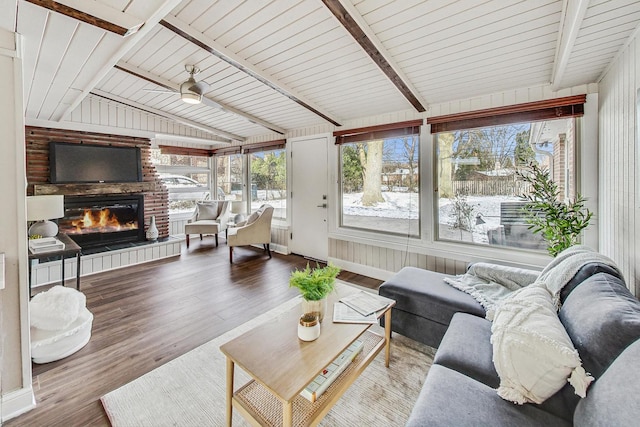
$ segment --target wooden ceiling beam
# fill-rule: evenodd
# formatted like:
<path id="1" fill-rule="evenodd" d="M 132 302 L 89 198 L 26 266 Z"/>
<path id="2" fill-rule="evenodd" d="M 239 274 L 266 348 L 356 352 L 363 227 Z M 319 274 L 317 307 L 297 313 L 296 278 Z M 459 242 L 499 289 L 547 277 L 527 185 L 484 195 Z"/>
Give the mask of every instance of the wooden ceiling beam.
<path id="1" fill-rule="evenodd" d="M 336 126 L 341 126 L 338 119 L 333 117 L 328 113 L 322 111 L 322 109 L 288 87 L 273 76 L 259 69 L 204 34 L 196 30 L 172 15 L 168 15 L 165 19 L 160 22 L 164 27 L 216 57 L 222 60 L 255 79 L 313 113 Z"/>
<path id="2" fill-rule="evenodd" d="M 61 1 L 45 0 L 25 0 L 28 2 L 39 6 L 51 11 L 56 12 L 88 24 L 119 35 L 125 37 L 137 32 L 144 25 L 144 20 L 137 18 L 98 2 L 82 0 L 65 0 Z"/>
<path id="3" fill-rule="evenodd" d="M 565 71 L 574 47 L 576 39 L 583 22 L 589 4 L 589 0 L 578 0 L 574 1 L 563 1 L 562 23 L 561 22 L 551 80 L 551 86 L 552 90 L 557 91 L 562 88 L 561 86 Z"/>
<path id="4" fill-rule="evenodd" d="M 337 19 L 342 26 L 346 29 L 360 46 L 400 92 L 418 112 L 426 112 L 425 102 L 419 99 L 419 93 L 409 82 L 409 80 L 391 58 L 391 57 L 354 7 L 348 1 L 344 4 L 339 0 L 322 0 L 325 5 Z"/>
<path id="5" fill-rule="evenodd" d="M 203 95 L 202 103 L 210 107 L 218 109 L 227 113 L 236 115 L 252 123 L 266 128 L 282 135 L 286 133 L 285 129 L 240 110 Z M 179 94 L 180 92 L 180 85 L 174 83 L 139 68 L 131 65 L 123 61 L 120 61 L 113 67 L 119 70 Z"/>
<path id="6" fill-rule="evenodd" d="M 76 96 L 69 100 L 70 102 L 65 110 L 52 119 L 60 122 L 69 116 L 91 92 L 102 79 L 112 70 L 114 65 L 132 48 L 156 26 L 158 22 L 179 4 L 183 0 L 163 0 L 162 4 L 156 9 L 152 11 L 142 27 L 139 31 L 123 40 L 122 44 L 118 48 L 110 57 L 104 59 L 102 68 L 98 70 L 90 81 L 82 88 L 78 88 L 80 91 Z"/>

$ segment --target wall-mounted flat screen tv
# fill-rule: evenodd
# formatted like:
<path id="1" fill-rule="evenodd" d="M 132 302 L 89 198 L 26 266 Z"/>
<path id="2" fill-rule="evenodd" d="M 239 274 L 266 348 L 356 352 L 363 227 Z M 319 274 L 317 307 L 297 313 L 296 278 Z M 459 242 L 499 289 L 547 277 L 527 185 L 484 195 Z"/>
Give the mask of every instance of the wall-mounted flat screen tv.
<path id="1" fill-rule="evenodd" d="M 50 142 L 49 147 L 50 171 L 50 183 L 81 183 L 142 182 L 141 157 L 140 149 L 136 147 L 122 147 L 54 142 Z"/>

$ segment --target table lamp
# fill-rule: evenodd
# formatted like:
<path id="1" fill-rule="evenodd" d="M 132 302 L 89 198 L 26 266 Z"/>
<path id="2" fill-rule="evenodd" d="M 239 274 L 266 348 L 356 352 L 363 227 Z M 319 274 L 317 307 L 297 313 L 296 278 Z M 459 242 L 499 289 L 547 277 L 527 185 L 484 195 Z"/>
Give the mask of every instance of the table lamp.
<path id="1" fill-rule="evenodd" d="M 27 196 L 27 221 L 35 221 L 28 230 L 28 235 L 39 235 L 45 237 L 55 237 L 58 233 L 58 227 L 56 223 L 49 220 L 64 217 L 64 195 L 45 195 L 43 196 Z"/>

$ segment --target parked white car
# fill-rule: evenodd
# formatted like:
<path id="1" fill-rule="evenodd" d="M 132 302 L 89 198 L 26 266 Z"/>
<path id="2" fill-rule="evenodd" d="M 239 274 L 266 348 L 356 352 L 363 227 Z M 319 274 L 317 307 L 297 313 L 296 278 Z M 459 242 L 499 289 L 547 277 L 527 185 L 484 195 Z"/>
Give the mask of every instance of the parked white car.
<path id="1" fill-rule="evenodd" d="M 205 200 L 210 199 L 210 192 L 205 185 L 198 182 L 186 176 L 169 174 L 161 174 L 161 179 L 163 183 L 169 190 L 169 200 Z M 221 188 L 218 188 L 218 199 L 224 200 L 225 194 Z"/>

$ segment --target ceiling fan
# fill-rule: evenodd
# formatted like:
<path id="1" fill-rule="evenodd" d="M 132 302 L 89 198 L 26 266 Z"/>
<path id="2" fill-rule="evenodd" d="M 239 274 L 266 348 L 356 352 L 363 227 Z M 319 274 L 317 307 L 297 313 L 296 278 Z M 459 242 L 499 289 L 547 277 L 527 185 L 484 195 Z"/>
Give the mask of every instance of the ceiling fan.
<path id="1" fill-rule="evenodd" d="M 203 81 L 196 81 L 194 77 L 201 71 L 197 66 L 186 64 L 185 69 L 189 74 L 189 78 L 180 85 L 179 92 L 181 99 L 186 103 L 193 104 L 197 104 L 201 103 L 203 99 L 203 95 L 209 87 L 209 84 Z M 177 93 L 175 90 L 165 90 L 145 89 L 150 92 L 171 93 Z"/>

